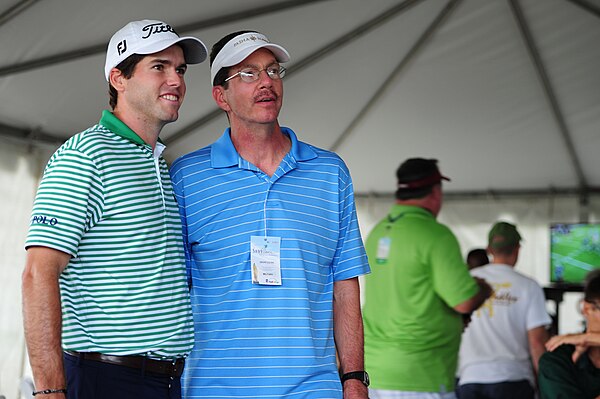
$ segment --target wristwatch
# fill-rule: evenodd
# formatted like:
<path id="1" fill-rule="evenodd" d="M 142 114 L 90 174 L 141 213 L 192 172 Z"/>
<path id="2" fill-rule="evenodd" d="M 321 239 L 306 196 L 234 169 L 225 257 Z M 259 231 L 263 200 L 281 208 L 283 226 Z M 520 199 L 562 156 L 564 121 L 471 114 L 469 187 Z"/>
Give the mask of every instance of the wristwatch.
<path id="1" fill-rule="evenodd" d="M 346 380 L 352 379 L 356 379 L 359 380 L 367 387 L 369 386 L 370 382 L 368 373 L 365 371 L 352 371 L 354 372 L 349 372 L 342 375 L 341 380 L 342 385 Z"/>

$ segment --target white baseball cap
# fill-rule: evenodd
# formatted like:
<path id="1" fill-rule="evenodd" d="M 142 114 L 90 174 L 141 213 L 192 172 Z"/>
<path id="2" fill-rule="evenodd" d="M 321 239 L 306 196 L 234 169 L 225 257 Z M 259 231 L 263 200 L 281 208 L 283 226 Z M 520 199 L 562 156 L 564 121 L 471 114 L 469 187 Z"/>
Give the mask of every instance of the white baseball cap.
<path id="1" fill-rule="evenodd" d="M 289 53 L 282 46 L 271 43 L 265 35 L 257 32 L 248 32 L 236 36 L 226 43 L 216 56 L 211 66 L 211 83 L 214 84 L 215 77 L 222 68 L 236 65 L 242 61 L 255 51 L 261 48 L 265 48 L 271 51 L 278 62 L 288 62 L 290 59 Z"/>
<path id="2" fill-rule="evenodd" d="M 185 60 L 187 64 L 195 64 L 203 62 L 207 56 L 207 49 L 203 42 L 196 38 L 192 37 L 181 37 L 174 31 L 172 27 L 164 22 L 156 20 L 142 20 L 130 22 L 114 34 L 109 43 L 107 51 L 105 67 L 105 77 L 108 82 L 111 69 L 115 67 L 132 54 L 137 54 L 144 55 L 159 52 L 175 44 L 180 45 L 183 50 Z"/>

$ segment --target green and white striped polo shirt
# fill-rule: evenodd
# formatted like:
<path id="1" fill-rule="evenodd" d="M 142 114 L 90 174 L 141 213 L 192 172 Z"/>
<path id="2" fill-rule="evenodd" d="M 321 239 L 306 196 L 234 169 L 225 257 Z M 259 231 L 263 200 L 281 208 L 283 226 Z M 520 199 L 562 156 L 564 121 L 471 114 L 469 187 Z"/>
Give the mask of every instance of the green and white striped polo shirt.
<path id="1" fill-rule="evenodd" d="M 193 346 L 193 327 L 182 242 L 180 220 L 166 163 L 161 156 L 163 145 L 159 142 L 154 151 L 112 113 L 105 110 L 99 124 L 74 136 L 58 149 L 48 162 L 35 200 L 26 246 L 45 246 L 71 254 L 71 261 L 60 277 L 63 322 L 62 341 L 63 349 L 98 352 L 116 355 L 145 354 L 154 358 L 168 358 L 186 356 Z"/>

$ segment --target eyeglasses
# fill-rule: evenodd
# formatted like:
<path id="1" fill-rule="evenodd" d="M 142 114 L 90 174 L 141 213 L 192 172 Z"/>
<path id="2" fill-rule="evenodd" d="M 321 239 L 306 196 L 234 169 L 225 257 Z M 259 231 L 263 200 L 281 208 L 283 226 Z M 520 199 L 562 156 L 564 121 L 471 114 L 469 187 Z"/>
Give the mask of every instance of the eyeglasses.
<path id="1" fill-rule="evenodd" d="M 224 83 L 238 76 L 246 83 L 250 83 L 254 82 L 258 80 L 262 71 L 266 71 L 266 72 L 270 79 L 277 80 L 282 79 L 285 75 L 286 70 L 284 67 L 277 64 L 273 64 L 263 69 L 259 69 L 250 67 L 249 68 L 245 68 L 239 71 L 226 79 L 225 79 Z"/>

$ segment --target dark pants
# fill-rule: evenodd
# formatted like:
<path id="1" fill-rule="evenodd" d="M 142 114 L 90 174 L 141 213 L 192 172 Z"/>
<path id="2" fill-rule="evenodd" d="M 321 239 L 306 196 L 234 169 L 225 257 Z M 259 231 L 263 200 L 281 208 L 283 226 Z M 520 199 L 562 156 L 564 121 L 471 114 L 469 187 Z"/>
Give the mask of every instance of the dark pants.
<path id="1" fill-rule="evenodd" d="M 64 365 L 67 378 L 67 399 L 181 399 L 181 389 L 180 378 L 173 378 L 149 374 L 137 369 L 94 361 L 81 359 L 64 353 Z"/>
<path id="2" fill-rule="evenodd" d="M 534 389 L 533 389 L 528 380 L 521 380 L 519 381 L 510 381 L 497 383 L 483 384 L 466 384 L 458 386 L 457 391 L 458 399 L 534 399 L 535 395 Z"/>

